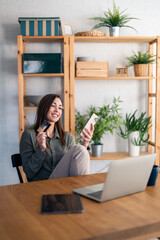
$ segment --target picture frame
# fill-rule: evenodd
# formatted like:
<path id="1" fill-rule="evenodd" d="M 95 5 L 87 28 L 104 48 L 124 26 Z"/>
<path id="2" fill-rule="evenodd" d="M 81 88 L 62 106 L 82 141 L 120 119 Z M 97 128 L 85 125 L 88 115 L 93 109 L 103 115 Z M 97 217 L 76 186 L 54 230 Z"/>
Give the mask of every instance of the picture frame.
<path id="1" fill-rule="evenodd" d="M 62 36 L 67 35 L 74 35 L 73 26 L 71 24 L 63 22 L 62 20 L 61 23 Z"/>
<path id="2" fill-rule="evenodd" d="M 116 76 L 119 77 L 128 77 L 129 75 L 129 71 L 128 67 L 123 67 L 125 68 L 116 68 Z"/>

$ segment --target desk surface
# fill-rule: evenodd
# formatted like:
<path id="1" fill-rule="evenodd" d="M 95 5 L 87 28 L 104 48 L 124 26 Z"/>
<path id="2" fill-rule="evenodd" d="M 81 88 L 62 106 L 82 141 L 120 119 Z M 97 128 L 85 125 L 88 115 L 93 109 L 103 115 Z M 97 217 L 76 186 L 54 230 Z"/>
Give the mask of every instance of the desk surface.
<path id="1" fill-rule="evenodd" d="M 39 240 L 51 240 L 55 239 L 60 240 L 88 239 L 97 240 L 103 239 L 107 240 L 118 239 L 149 239 L 160 235 L 160 180 L 158 179 L 155 187 L 149 187 L 143 192 L 117 199 L 102 203 L 98 203 L 87 198 L 81 197 L 84 209 L 84 213 L 72 214 L 46 215 L 40 215 L 41 201 L 41 196 L 44 194 L 54 194 L 71 193 L 73 189 L 103 182 L 105 178 L 105 173 L 100 174 L 96 174 L 76 177 L 72 177 L 21 184 L 5 186 L 0 187 L 0 239 L 5 240 L 19 240 L 21 239 L 26 240 L 30 239 Z"/>

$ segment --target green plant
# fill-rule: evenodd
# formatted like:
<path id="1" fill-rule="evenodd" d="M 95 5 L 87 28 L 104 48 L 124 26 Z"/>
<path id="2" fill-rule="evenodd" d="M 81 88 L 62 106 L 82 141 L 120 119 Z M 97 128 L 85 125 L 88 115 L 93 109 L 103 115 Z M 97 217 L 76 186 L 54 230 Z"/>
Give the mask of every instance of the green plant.
<path id="1" fill-rule="evenodd" d="M 115 2 L 113 2 L 113 13 L 108 7 L 108 11 L 104 11 L 104 13 L 105 17 L 96 17 L 90 18 L 88 19 L 95 20 L 99 21 L 99 23 L 94 26 L 93 29 L 96 29 L 102 27 L 116 27 L 114 26 L 122 27 L 126 27 L 134 29 L 136 32 L 136 29 L 128 25 L 126 25 L 130 20 L 135 19 L 139 19 L 137 18 L 129 17 L 129 15 L 123 13 L 127 10 L 126 9 L 120 12 L 120 10 L 118 6 L 117 8 Z"/>
<path id="2" fill-rule="evenodd" d="M 148 142 L 149 136 L 148 131 L 151 126 L 151 116 L 147 117 L 145 116 L 146 114 L 146 112 L 142 112 L 139 118 L 136 117 L 136 114 L 137 110 L 132 114 L 126 114 L 126 117 L 123 123 L 125 127 L 125 128 L 123 131 L 121 126 L 119 126 L 119 130 L 120 130 L 119 134 L 122 138 L 127 139 L 130 133 L 134 132 L 135 131 L 139 131 L 139 135 L 138 139 L 135 139 L 131 142 L 135 145 L 140 146 L 144 145 L 144 143 L 150 143 Z"/>
<path id="3" fill-rule="evenodd" d="M 80 113 L 77 109 L 75 119 L 76 119 L 75 123 L 76 127 L 76 141 L 79 142 L 79 134 L 80 132 L 83 128 L 86 122 L 93 113 L 94 113 L 100 117 L 100 118 L 97 122 L 94 127 L 94 132 L 92 138 L 93 143 L 96 145 L 101 144 L 101 139 L 106 132 L 108 131 L 112 133 L 113 135 L 113 130 L 118 128 L 122 122 L 122 117 L 120 112 L 119 104 L 121 101 L 119 97 L 117 99 L 115 98 L 114 97 L 112 105 L 109 104 L 102 107 L 98 107 L 98 108 L 92 106 L 88 109 L 86 114 L 82 115 Z"/>
<path id="4" fill-rule="evenodd" d="M 151 55 L 151 53 L 150 55 L 148 51 L 144 53 L 141 52 L 143 51 L 138 51 L 137 55 L 133 50 L 134 55 L 130 57 L 127 57 L 127 58 L 129 62 L 127 66 L 130 67 L 128 66 L 133 66 L 135 64 L 147 64 L 155 62 L 154 56 Z"/>

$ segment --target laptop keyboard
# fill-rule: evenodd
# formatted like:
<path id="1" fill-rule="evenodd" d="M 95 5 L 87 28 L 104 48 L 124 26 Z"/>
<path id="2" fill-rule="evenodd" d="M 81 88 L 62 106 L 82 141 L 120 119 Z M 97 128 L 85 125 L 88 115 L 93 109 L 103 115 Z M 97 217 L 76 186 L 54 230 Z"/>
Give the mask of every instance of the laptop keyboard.
<path id="1" fill-rule="evenodd" d="M 89 194 L 86 195 L 92 196 L 98 198 L 100 198 L 102 193 L 102 189 L 101 191 L 93 192 Z"/>

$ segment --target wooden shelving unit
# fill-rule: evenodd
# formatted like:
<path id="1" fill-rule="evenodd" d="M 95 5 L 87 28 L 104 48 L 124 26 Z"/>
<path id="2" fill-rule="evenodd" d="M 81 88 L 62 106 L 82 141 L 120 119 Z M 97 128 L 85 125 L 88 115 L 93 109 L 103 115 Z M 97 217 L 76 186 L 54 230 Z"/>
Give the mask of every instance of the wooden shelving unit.
<path id="1" fill-rule="evenodd" d="M 32 37 L 30 36 L 26 36 L 18 35 L 17 38 L 18 61 L 18 82 L 19 114 L 19 140 L 21 137 L 21 135 L 24 130 L 26 125 L 27 111 L 28 110 L 35 110 L 38 108 L 36 107 L 25 106 L 24 103 L 24 97 L 26 94 L 26 84 L 27 78 L 32 77 L 46 77 L 46 78 L 50 77 L 55 78 L 53 77 L 58 77 L 63 78 L 64 82 L 64 127 L 66 131 L 69 131 L 69 40 L 68 36 L 55 36 L 57 37 L 51 36 L 44 36 L 46 37 L 36 36 Z M 64 65 L 64 72 L 62 73 L 46 74 L 23 74 L 22 67 L 23 62 L 22 59 L 23 55 L 26 51 L 26 44 L 28 44 L 29 43 L 39 43 L 43 44 L 46 43 L 48 44 L 59 43 L 63 45 L 63 52 L 64 62 L 63 67 Z M 54 88 L 53 91 L 54 93 Z"/>
<path id="2" fill-rule="evenodd" d="M 18 60 L 18 69 L 19 113 L 19 137 L 20 137 L 25 128 L 27 114 L 27 110 L 36 110 L 37 107 L 24 106 L 24 97 L 26 94 L 26 82 L 27 78 L 32 77 L 47 77 L 45 78 L 54 77 L 59 77 L 64 79 L 64 127 L 66 131 L 70 131 L 74 136 L 75 132 L 75 80 L 94 80 L 92 79 L 101 80 L 128 80 L 133 81 L 140 80 L 144 80 L 148 81 L 148 115 L 152 116 L 153 102 L 154 97 L 156 102 L 155 110 L 156 114 L 155 123 L 155 142 L 151 144 L 155 144 L 155 152 L 157 153 L 157 157 L 156 164 L 160 165 L 159 164 L 160 142 L 160 78 L 160 37 L 93 37 L 60 36 L 52 37 L 39 37 L 23 36 L 19 35 L 17 38 Z M 110 77 L 112 76 L 104 77 L 75 77 L 75 63 L 74 48 L 76 43 L 91 43 L 89 44 L 95 43 L 99 44 L 104 43 L 114 43 L 112 44 L 121 43 L 141 43 L 148 44 L 149 53 L 153 54 L 154 43 L 156 44 L 157 58 L 156 72 L 156 76 L 153 76 L 153 67 L 151 63 L 149 66 L 149 77 Z M 63 45 L 64 65 L 64 72 L 55 74 L 23 74 L 22 69 L 22 56 L 26 51 L 26 43 L 48 43 L 60 43 Z M 116 159 L 125 157 L 127 153 L 104 153 L 102 157 L 98 159 Z M 153 92 L 153 80 L 157 81 L 156 82 L 156 92 Z M 150 141 L 152 142 L 152 127 L 149 131 L 150 137 Z M 152 147 L 148 144 L 148 152 L 152 152 Z M 92 159 L 96 159 L 98 158 L 90 158 Z"/>
<path id="3" fill-rule="evenodd" d="M 81 37 L 71 36 L 70 39 L 70 51 L 69 49 L 70 55 L 70 99 L 70 132 L 75 136 L 75 101 L 74 97 L 75 91 L 75 80 L 85 80 L 83 79 L 91 80 L 95 79 L 114 80 L 144 80 L 148 81 L 148 115 L 152 117 L 153 98 L 156 98 L 156 105 L 155 110 L 156 114 L 155 125 L 155 142 L 153 143 L 155 147 L 155 151 L 157 154 L 156 164 L 160 165 L 159 164 L 160 150 L 160 37 L 103 37 Z M 153 47 L 155 43 L 156 45 L 157 56 L 156 63 L 156 77 L 153 76 L 153 66 L 151 63 L 149 66 L 149 73 L 148 77 L 75 77 L 75 62 L 74 49 L 76 43 L 98 43 L 96 44 L 105 43 L 115 43 L 113 44 L 120 43 L 148 43 L 148 47 L 150 54 L 153 54 Z M 114 159 L 123 158 L 125 157 L 127 153 L 103 153 L 103 157 L 98 159 L 112 159 L 112 156 L 114 156 Z M 153 92 L 153 79 L 157 80 L 156 81 L 156 92 Z M 152 143 L 152 126 L 149 131 L 150 136 L 150 140 Z M 148 152 L 152 152 L 152 147 L 148 144 Z M 96 159 L 98 158 L 91 158 Z"/>

